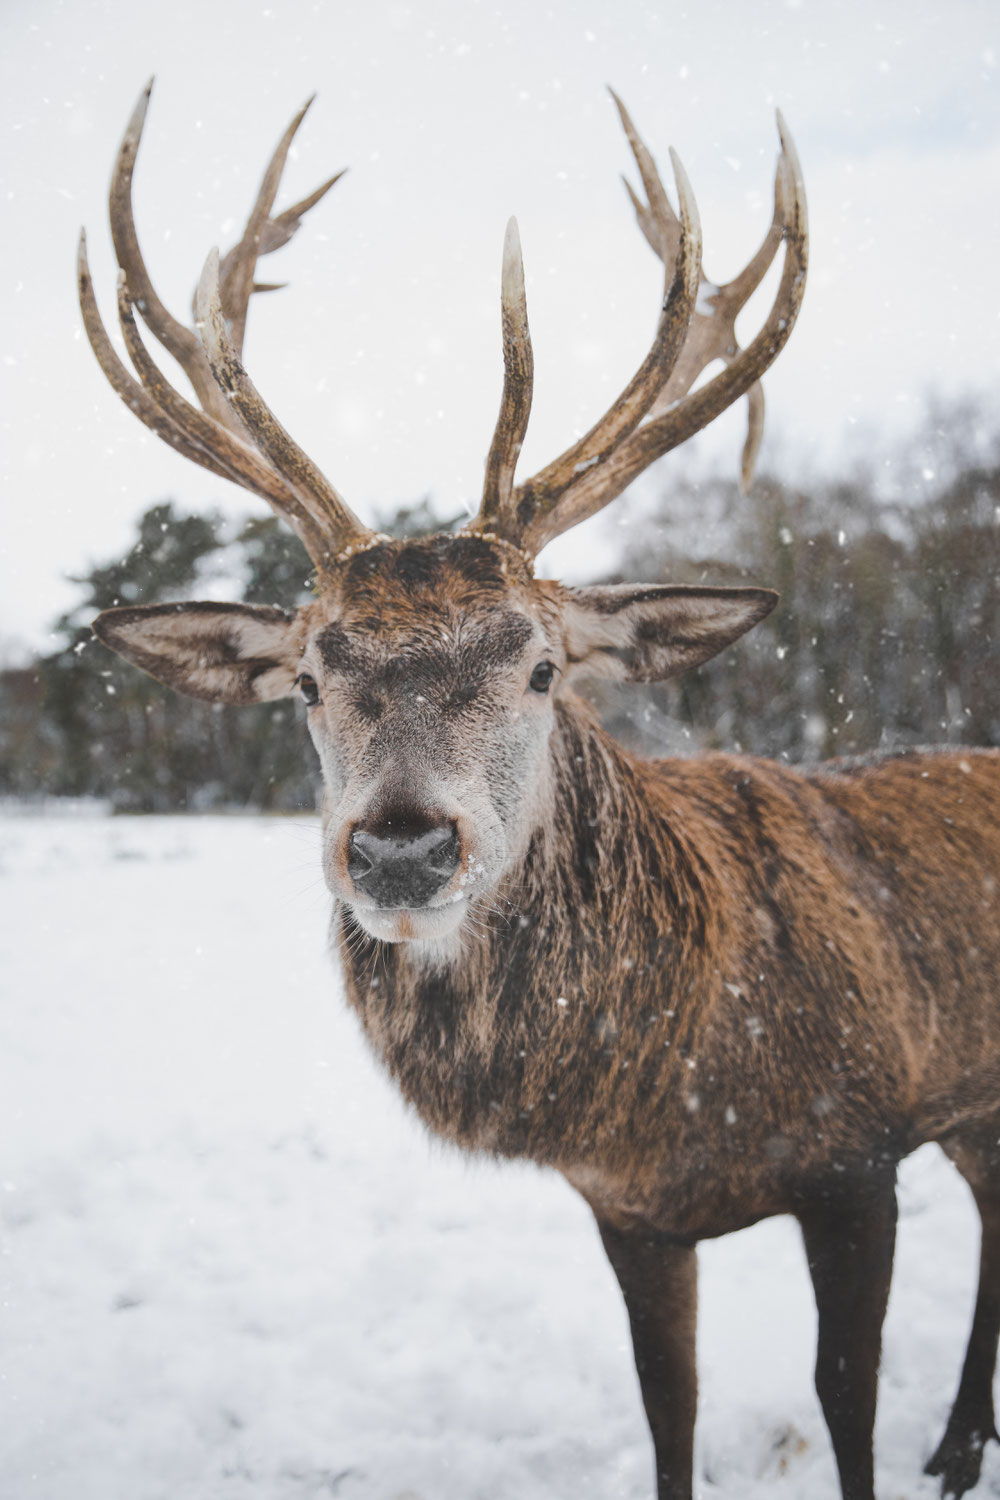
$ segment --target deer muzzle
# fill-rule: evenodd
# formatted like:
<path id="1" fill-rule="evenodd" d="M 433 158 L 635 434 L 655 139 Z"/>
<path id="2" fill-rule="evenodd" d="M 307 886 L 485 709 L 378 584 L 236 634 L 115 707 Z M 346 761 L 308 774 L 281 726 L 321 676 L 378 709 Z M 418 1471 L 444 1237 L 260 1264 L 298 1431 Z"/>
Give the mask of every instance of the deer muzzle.
<path id="1" fill-rule="evenodd" d="M 402 823 L 393 824 L 388 821 L 377 828 L 356 828 L 351 834 L 348 845 L 347 873 L 357 893 L 380 908 L 417 909 L 424 907 L 451 881 L 459 867 L 461 842 L 456 824 L 450 821 L 424 826 Z"/>

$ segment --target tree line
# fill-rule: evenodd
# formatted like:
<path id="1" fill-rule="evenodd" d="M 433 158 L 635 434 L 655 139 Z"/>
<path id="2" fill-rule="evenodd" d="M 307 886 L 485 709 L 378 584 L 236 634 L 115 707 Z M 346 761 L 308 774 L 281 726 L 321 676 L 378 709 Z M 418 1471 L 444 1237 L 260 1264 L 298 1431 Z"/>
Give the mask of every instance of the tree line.
<path id="1" fill-rule="evenodd" d="M 627 529 L 614 571 L 594 580 L 768 585 L 782 595 L 778 610 L 731 650 L 681 679 L 647 688 L 593 685 L 592 695 L 605 722 L 621 738 L 649 753 L 688 753 L 702 747 L 725 747 L 800 762 L 915 744 L 1000 744 L 1000 444 L 962 445 L 958 422 L 940 429 L 932 466 L 915 458 L 899 462 L 894 495 L 876 472 L 801 487 L 770 476 L 745 497 L 723 480 L 679 479 Z M 233 529 L 217 514 L 189 515 L 165 500 L 142 514 L 129 552 L 79 577 L 79 605 L 55 623 L 58 648 L 21 668 L 0 672 L 0 796 L 99 796 L 123 811 L 145 812 L 240 807 L 281 810 L 314 809 L 318 769 L 297 702 L 236 709 L 185 700 L 121 661 L 92 637 L 88 622 L 105 606 L 219 594 L 219 578 L 244 601 L 294 607 L 309 597 L 311 564 L 297 540 L 272 518 L 250 519 Z M 378 523 L 398 536 L 436 528 L 427 502 Z"/>

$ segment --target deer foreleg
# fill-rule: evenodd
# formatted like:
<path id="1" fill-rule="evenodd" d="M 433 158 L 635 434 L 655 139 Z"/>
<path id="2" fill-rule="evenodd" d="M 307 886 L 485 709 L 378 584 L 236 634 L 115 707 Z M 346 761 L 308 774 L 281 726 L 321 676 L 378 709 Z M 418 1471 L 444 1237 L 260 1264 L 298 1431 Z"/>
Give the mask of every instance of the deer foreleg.
<path id="1" fill-rule="evenodd" d="M 840 1186 L 828 1197 L 812 1198 L 798 1210 L 818 1309 L 818 1342 L 815 1381 L 836 1458 L 844 1500 L 874 1500 L 873 1439 L 882 1328 L 891 1277 L 895 1239 L 896 1209 L 894 1176 L 857 1183 L 849 1193 Z"/>
<path id="2" fill-rule="evenodd" d="M 697 1265 L 694 1245 L 677 1243 L 651 1231 L 622 1231 L 598 1220 L 603 1245 L 622 1289 L 630 1324 L 635 1361 L 645 1409 L 654 1444 L 658 1500 L 691 1500 L 694 1431 L 697 1396 L 695 1349 L 697 1301 Z"/>

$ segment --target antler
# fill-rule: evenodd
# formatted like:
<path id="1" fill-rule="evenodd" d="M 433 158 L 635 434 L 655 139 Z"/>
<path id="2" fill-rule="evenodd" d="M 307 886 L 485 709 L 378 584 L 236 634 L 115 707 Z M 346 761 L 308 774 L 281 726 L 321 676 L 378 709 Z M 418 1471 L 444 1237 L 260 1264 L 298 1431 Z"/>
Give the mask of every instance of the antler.
<path id="1" fill-rule="evenodd" d="M 706 425 L 744 393 L 749 396 L 750 422 L 742 463 L 743 483 L 748 484 L 763 428 L 763 395 L 758 381 L 788 339 L 803 293 L 807 259 L 806 198 L 794 146 L 779 113 L 781 148 L 776 175 L 774 216 L 765 241 L 742 273 L 724 287 L 714 286 L 703 275 L 700 226 L 693 195 L 678 157 L 671 151 L 679 211 L 672 209 L 655 164 L 620 100 L 613 94 L 646 193 L 645 203 L 626 182 L 640 228 L 664 265 L 664 296 L 652 347 L 631 381 L 601 419 L 552 463 L 515 489 L 513 479 L 530 411 L 533 364 L 516 221 L 508 225 L 501 282 L 505 376 L 501 408 L 489 455 L 481 507 L 468 532 L 495 534 L 533 555 L 555 536 L 607 505 L 649 464 Z M 130 189 L 150 93 L 150 83 L 133 112 L 116 161 L 110 193 L 111 229 L 120 268 L 117 311 L 134 375 L 119 358 L 100 318 L 81 234 L 79 265 L 80 303 L 88 338 L 110 384 L 146 425 L 185 457 L 261 496 L 294 528 L 322 574 L 342 556 L 378 537 L 361 524 L 332 485 L 283 428 L 247 376 L 241 358 L 249 302 L 253 292 L 274 290 L 277 284 L 255 281 L 258 259 L 289 241 L 304 216 L 340 178 L 337 173 L 297 205 L 270 217 L 289 148 L 312 100 L 294 117 L 271 158 L 242 237 L 224 258 L 210 254 L 196 292 L 194 330 L 175 320 L 155 292 L 137 241 Z M 775 302 L 761 331 L 744 350 L 736 343 L 734 321 L 785 242 L 783 271 Z M 195 406 L 169 384 L 142 342 L 133 310 L 137 308 L 153 335 L 185 370 L 200 404 Z M 727 368 L 698 390 L 691 389 L 702 370 L 718 358 Z"/>
<path id="2" fill-rule="evenodd" d="M 131 200 L 131 183 L 152 83 L 143 92 L 130 120 L 114 167 L 109 206 L 112 236 L 119 265 L 118 311 L 123 337 L 135 370 L 134 376 L 116 354 L 99 314 L 87 260 L 85 235 L 81 233 L 78 280 L 84 326 L 97 359 L 114 389 L 149 428 L 186 457 L 262 497 L 294 528 L 321 573 L 329 568 L 339 553 L 374 536 L 356 518 L 337 491 L 287 434 L 251 383 L 240 360 L 251 293 L 272 290 L 277 284 L 255 282 L 257 259 L 288 242 L 307 211 L 325 195 L 342 174 L 336 174 L 303 200 L 272 219 L 271 211 L 291 143 L 312 100 L 293 119 L 274 152 L 239 243 L 220 261 L 216 251 L 209 256 L 196 295 L 194 331 L 175 319 L 157 296 L 138 245 Z M 181 364 L 200 403 L 200 410 L 173 388 L 149 355 L 132 314 L 136 307 L 156 339 Z"/>
<path id="3" fill-rule="evenodd" d="M 807 262 L 807 225 L 804 187 L 794 144 L 779 112 L 778 125 L 782 148 L 776 172 L 774 218 L 765 240 L 743 272 L 723 288 L 703 278 L 698 214 L 682 166 L 671 151 L 680 212 L 672 210 L 654 161 L 620 100 L 612 92 L 649 202 L 643 202 L 626 183 L 642 232 L 665 266 L 665 298 L 650 353 L 620 397 L 587 434 L 531 479 L 513 488 L 513 467 L 526 425 L 531 392 L 531 356 L 519 256 L 516 277 L 505 276 L 502 296 L 505 336 L 505 386 L 481 510 L 467 530 L 497 534 L 534 556 L 549 540 L 610 503 L 648 465 L 708 424 L 741 395 L 749 394 L 749 429 L 742 460 L 742 482 L 749 483 L 763 428 L 763 394 L 758 381 L 788 339 L 802 298 Z M 744 350 L 738 346 L 733 321 L 769 269 L 783 240 L 786 247 L 781 281 L 770 313 L 760 333 Z M 727 368 L 697 391 L 690 390 L 701 371 L 715 359 L 724 359 Z M 501 483 L 492 455 L 500 447 L 507 454 Z M 507 324 L 518 326 L 518 338 L 510 345 Z M 520 414 L 516 428 L 509 417 L 516 404 Z M 515 317 L 515 287 L 521 288 Z"/>
<path id="4" fill-rule="evenodd" d="M 533 354 L 528 326 L 522 257 L 517 221 L 511 217 L 505 235 L 501 283 L 502 329 L 505 375 L 500 412 L 487 460 L 481 515 L 487 525 L 490 514 L 501 514 L 509 507 L 515 469 L 530 415 L 533 384 Z"/>

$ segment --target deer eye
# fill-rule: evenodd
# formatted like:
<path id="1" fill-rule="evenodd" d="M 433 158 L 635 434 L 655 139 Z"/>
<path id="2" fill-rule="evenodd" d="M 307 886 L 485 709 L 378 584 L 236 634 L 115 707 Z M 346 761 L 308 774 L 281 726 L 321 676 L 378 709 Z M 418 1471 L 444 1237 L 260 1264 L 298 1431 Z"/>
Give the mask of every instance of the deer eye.
<path id="1" fill-rule="evenodd" d="M 556 669 L 553 663 L 546 660 L 536 665 L 529 679 L 529 688 L 535 692 L 543 694 L 549 691 Z"/>
<path id="2" fill-rule="evenodd" d="M 297 677 L 296 682 L 300 689 L 302 697 L 308 708 L 317 705 L 320 700 L 317 683 L 313 677 L 303 672 Z"/>

